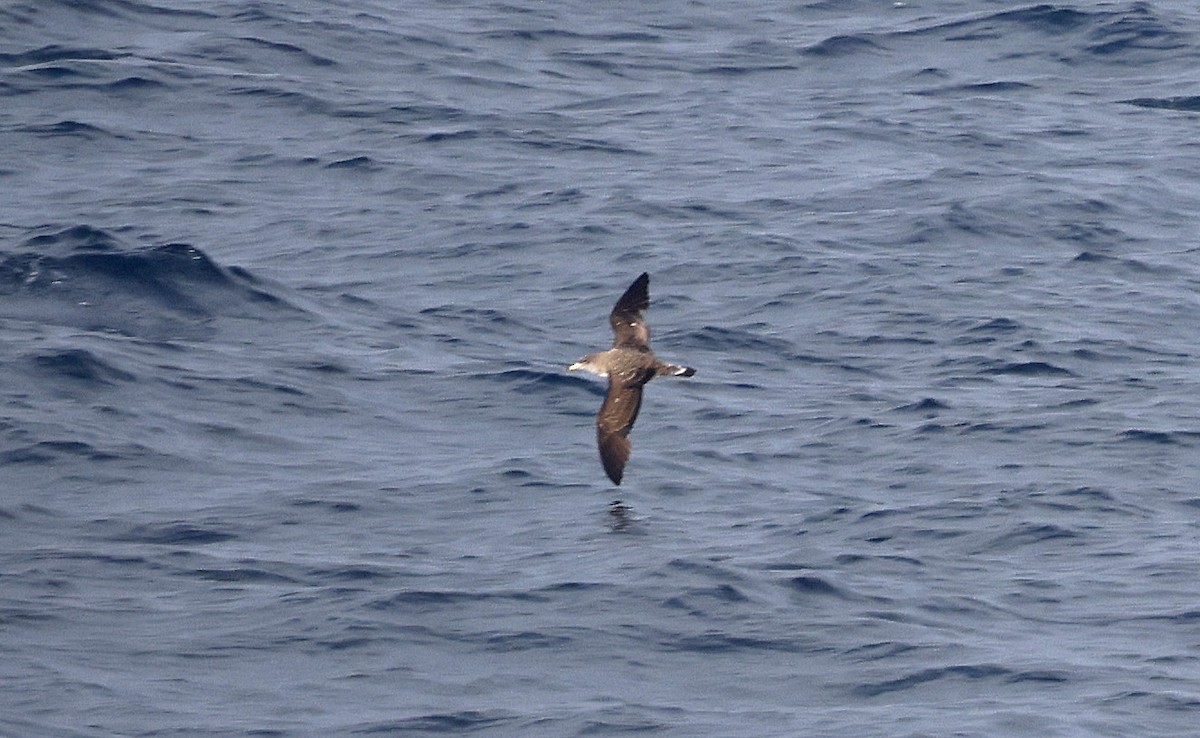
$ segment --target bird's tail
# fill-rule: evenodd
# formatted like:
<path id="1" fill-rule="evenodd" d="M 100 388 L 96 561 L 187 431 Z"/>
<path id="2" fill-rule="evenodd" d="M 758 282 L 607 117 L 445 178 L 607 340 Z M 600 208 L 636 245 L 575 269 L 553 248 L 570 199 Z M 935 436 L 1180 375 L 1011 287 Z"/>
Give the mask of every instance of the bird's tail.
<path id="1" fill-rule="evenodd" d="M 657 375 L 692 377 L 697 371 L 693 368 L 679 365 L 667 364 L 665 363 L 657 368 Z"/>

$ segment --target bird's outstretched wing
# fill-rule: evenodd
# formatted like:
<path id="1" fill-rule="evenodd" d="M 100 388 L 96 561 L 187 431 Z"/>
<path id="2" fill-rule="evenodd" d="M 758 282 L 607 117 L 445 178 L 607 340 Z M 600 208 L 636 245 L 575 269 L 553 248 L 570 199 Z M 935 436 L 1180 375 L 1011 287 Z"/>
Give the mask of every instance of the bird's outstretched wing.
<path id="1" fill-rule="evenodd" d="M 614 347 L 621 346 L 649 349 L 650 332 L 641 314 L 649 305 L 648 284 L 649 278 L 647 273 L 642 273 L 631 285 L 616 303 L 610 315 L 609 320 L 614 332 Z"/>
<path id="2" fill-rule="evenodd" d="M 623 384 L 610 378 L 609 389 L 597 416 L 597 439 L 602 464 L 609 478 L 618 486 L 621 482 L 623 471 L 631 453 L 631 444 L 627 437 L 637 417 L 642 399 L 642 386 L 635 384 Z"/>

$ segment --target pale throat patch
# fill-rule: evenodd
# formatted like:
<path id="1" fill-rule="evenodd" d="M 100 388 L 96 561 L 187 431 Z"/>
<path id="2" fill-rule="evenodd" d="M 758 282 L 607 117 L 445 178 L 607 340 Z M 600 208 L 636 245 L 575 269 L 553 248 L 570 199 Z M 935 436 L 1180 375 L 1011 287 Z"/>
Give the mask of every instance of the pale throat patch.
<path id="1" fill-rule="evenodd" d="M 581 370 L 603 377 L 607 377 L 608 373 L 606 369 L 599 368 L 594 363 L 586 362 L 577 362 L 568 367 L 568 370 Z"/>

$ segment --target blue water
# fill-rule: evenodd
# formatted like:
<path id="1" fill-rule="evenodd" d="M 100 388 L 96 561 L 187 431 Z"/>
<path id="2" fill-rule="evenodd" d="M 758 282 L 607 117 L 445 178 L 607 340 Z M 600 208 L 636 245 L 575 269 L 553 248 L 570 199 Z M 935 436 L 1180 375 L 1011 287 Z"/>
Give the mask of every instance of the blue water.
<path id="1" fill-rule="evenodd" d="M 0 736 L 386 735 L 609 736 L 1180 736 L 1198 732 L 1200 658 L 1200 9 L 1188 2 L 879 1 L 689 2 L 189 2 L 185 0 L 28 0 L 0 6 Z M 604 385 L 564 367 L 611 341 L 606 312 L 641 271 L 651 273 L 651 324 L 660 357 L 699 368 L 696 377 L 650 384 L 622 487 L 609 484 L 596 457 L 593 420 Z"/>

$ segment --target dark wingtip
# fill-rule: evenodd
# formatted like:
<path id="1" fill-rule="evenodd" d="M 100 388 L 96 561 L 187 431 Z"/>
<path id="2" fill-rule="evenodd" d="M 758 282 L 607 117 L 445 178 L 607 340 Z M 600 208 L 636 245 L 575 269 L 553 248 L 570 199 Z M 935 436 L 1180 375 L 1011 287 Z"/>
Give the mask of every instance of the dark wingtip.
<path id="1" fill-rule="evenodd" d="M 623 475 L 623 467 L 616 465 L 611 465 L 605 462 L 604 467 L 607 475 L 615 485 L 620 486 Z"/>
<path id="2" fill-rule="evenodd" d="M 621 482 L 625 465 L 629 457 L 630 445 L 626 437 L 619 433 L 606 433 L 598 426 L 598 444 L 601 463 L 607 475 L 613 483 L 619 486 Z"/>
<path id="3" fill-rule="evenodd" d="M 635 293 L 648 294 L 648 290 L 649 276 L 648 272 L 643 272 L 640 276 L 636 278 L 627 291 L 629 293 Z"/>
<path id="4" fill-rule="evenodd" d="M 629 287 L 618 300 L 614 306 L 613 314 L 630 311 L 640 311 L 646 309 L 649 305 L 648 285 L 649 277 L 648 273 L 643 272 Z"/>

